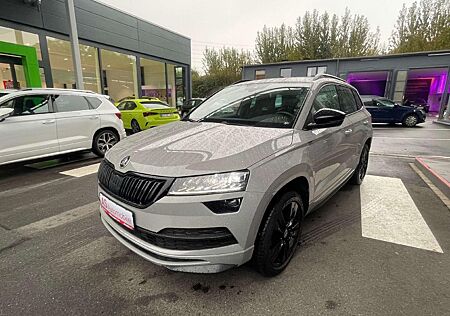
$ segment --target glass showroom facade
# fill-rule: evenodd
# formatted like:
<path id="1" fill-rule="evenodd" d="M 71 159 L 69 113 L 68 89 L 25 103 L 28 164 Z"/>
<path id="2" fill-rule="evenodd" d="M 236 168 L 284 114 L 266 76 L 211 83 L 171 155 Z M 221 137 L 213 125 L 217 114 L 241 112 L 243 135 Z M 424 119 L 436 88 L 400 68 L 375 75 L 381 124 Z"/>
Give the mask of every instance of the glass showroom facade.
<path id="1" fill-rule="evenodd" d="M 80 52 L 84 89 L 109 95 L 116 101 L 126 97 L 133 97 L 150 96 L 159 98 L 173 106 L 180 105 L 189 95 L 189 65 L 174 62 L 131 51 L 116 48 L 80 39 Z M 71 45 L 67 36 L 28 27 L 8 23 L 4 27 L 0 19 L 0 41 L 34 47 L 38 58 L 41 76 L 42 87 L 67 88 L 76 88 L 75 77 Z M 0 54 L 0 89 L 13 88 L 27 88 L 22 64 L 20 58 Z"/>

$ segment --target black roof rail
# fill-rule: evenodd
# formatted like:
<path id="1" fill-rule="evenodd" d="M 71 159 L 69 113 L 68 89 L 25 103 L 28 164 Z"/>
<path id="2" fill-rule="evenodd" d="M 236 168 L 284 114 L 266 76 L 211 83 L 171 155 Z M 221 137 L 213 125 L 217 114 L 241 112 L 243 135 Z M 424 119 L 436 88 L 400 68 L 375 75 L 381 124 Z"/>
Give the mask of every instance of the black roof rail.
<path id="1" fill-rule="evenodd" d="M 324 78 L 328 78 L 337 80 L 345 82 L 345 80 L 339 77 L 328 74 L 320 74 L 316 75 L 313 79 L 313 81 L 314 81 Z"/>
<path id="2" fill-rule="evenodd" d="M 232 83 L 231 85 L 239 84 L 240 83 L 244 82 L 253 81 L 249 79 L 241 79 L 243 80 L 239 80 L 237 81 Z"/>

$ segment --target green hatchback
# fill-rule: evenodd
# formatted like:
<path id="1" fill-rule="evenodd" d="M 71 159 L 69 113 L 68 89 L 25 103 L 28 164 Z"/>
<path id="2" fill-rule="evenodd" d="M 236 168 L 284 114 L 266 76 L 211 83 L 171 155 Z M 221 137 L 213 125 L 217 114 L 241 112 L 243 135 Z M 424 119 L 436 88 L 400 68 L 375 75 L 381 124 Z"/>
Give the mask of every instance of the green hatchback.
<path id="1" fill-rule="evenodd" d="M 161 101 L 148 99 L 128 99 L 119 103 L 117 107 L 120 111 L 122 115 L 122 119 L 125 129 L 132 130 L 133 134 L 142 130 L 180 120 L 179 114 L 176 108 L 172 107 Z"/>

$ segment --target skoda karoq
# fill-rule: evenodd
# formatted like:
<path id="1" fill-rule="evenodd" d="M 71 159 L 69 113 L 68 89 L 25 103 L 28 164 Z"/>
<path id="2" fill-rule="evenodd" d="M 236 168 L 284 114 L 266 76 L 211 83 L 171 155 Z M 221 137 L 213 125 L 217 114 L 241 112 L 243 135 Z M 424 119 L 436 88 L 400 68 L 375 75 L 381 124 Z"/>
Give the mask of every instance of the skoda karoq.
<path id="1" fill-rule="evenodd" d="M 278 274 L 288 265 L 297 247 L 304 217 L 316 208 L 348 181 L 360 185 L 366 173 L 372 134 L 370 115 L 364 108 L 356 90 L 338 78 L 327 75 L 320 75 L 312 78 L 269 79 L 236 83 L 213 95 L 181 121 L 155 128 L 125 139 L 108 152 L 99 169 L 99 192 L 101 219 L 111 234 L 127 247 L 145 259 L 173 270 L 191 272 L 218 272 L 231 267 L 239 266 L 252 259 L 257 269 L 264 275 L 271 276 Z"/>

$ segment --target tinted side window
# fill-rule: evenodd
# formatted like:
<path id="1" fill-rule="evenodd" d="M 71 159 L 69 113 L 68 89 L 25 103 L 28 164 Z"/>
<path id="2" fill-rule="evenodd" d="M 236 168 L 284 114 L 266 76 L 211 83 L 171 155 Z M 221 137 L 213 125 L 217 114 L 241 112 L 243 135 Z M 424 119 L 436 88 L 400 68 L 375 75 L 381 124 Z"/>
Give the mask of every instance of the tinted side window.
<path id="1" fill-rule="evenodd" d="M 339 100 L 337 91 L 335 86 L 333 85 L 327 85 L 321 89 L 315 98 L 313 102 L 312 110 L 312 114 L 313 114 L 319 110 L 324 108 L 328 108 L 337 110 L 341 110 L 339 103 Z"/>
<path id="2" fill-rule="evenodd" d="M 120 110 L 125 110 L 127 102 L 122 102 L 116 107 Z"/>
<path id="3" fill-rule="evenodd" d="M 361 99 L 358 94 L 355 90 L 351 90 L 356 101 L 357 108 L 358 110 L 362 108 L 363 105 Z"/>
<path id="4" fill-rule="evenodd" d="M 341 110 L 347 114 L 354 113 L 357 109 L 357 107 L 355 99 L 350 89 L 346 87 L 339 86 L 337 87 L 339 96 Z"/>
<path id="5" fill-rule="evenodd" d="M 101 105 L 102 101 L 98 98 L 94 97 L 85 97 L 88 101 L 92 108 L 96 109 L 97 108 Z"/>
<path id="6" fill-rule="evenodd" d="M 13 116 L 27 115 L 48 113 L 50 112 L 48 100 L 48 95 L 30 95 L 28 96 L 21 96 L 8 101 L 0 105 L 1 108 L 14 108 Z"/>
<path id="7" fill-rule="evenodd" d="M 136 108 L 136 104 L 134 102 L 130 101 L 128 101 L 126 106 L 125 109 L 128 110 L 134 110 Z"/>
<path id="8" fill-rule="evenodd" d="M 83 97 L 82 96 L 70 95 L 59 95 L 54 97 L 54 103 L 58 112 L 68 112 L 75 111 L 88 110 L 90 109 L 88 101 Z"/>

